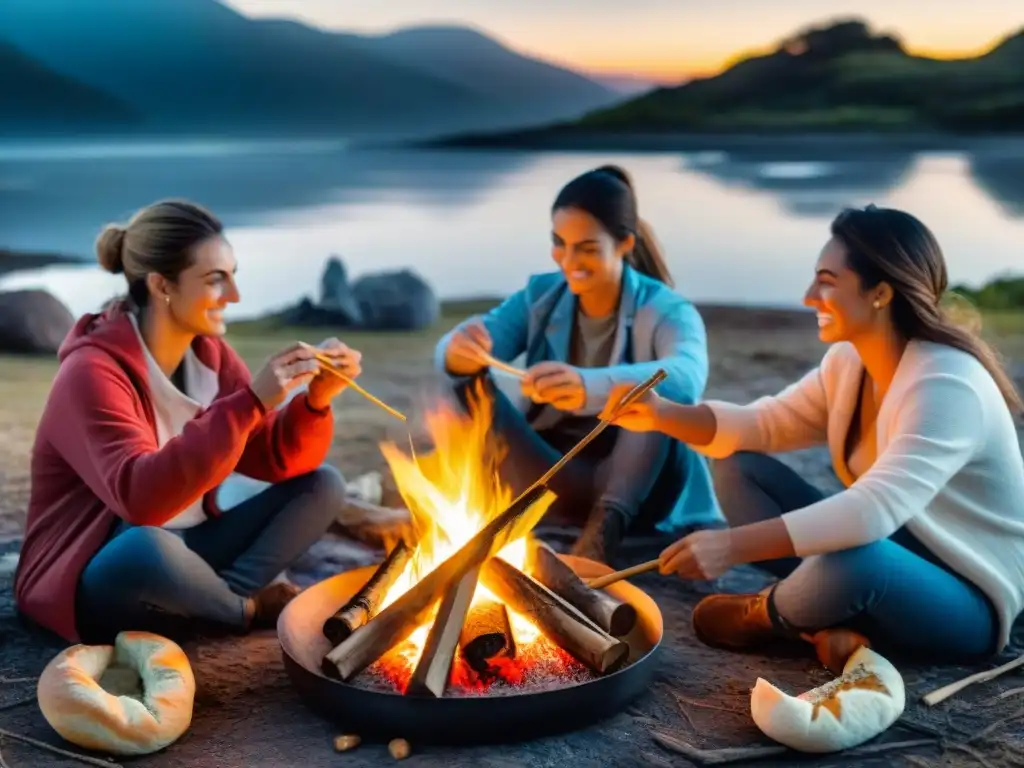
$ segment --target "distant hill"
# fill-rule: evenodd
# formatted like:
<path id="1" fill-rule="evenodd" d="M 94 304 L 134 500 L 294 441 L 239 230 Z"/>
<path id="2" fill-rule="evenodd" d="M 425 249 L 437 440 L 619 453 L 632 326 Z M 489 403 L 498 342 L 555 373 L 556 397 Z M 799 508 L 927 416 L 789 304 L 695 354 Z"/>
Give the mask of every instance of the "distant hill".
<path id="1" fill-rule="evenodd" d="M 662 88 L 607 109 L 595 111 L 576 121 L 562 122 L 506 137 L 493 137 L 495 143 L 602 134 L 690 133 L 695 134 L 863 131 L 888 132 L 1024 132 L 1024 30 L 1008 37 L 982 57 L 956 60 L 938 60 L 910 55 L 896 37 L 874 34 L 863 21 L 849 20 L 803 30 L 779 43 L 771 54 L 747 57 L 717 76 L 694 80 L 678 87 Z M 491 140 L 482 135 L 467 143 L 487 144 Z"/>
<path id="2" fill-rule="evenodd" d="M 510 120 L 543 120 L 579 115 L 621 100 L 621 95 L 609 88 L 575 72 L 518 54 L 482 33 L 466 27 L 422 26 L 400 30 L 386 35 L 362 38 L 367 51 L 415 70 L 425 72 L 478 94 L 483 98 L 499 100 Z"/>
<path id="3" fill-rule="evenodd" d="M 411 30 L 378 39 L 331 33 L 289 21 L 251 19 L 214 0 L 1 0 L 0 5 L 0 39 L 9 41 L 52 69 L 91 85 L 140 112 L 151 131 L 285 132 L 333 133 L 382 131 L 413 134 L 427 131 L 500 128 L 578 116 L 596 105 L 607 105 L 615 98 L 606 89 L 579 76 L 517 55 L 482 36 L 466 30 Z M 441 48 L 458 34 L 453 50 Z"/>
<path id="4" fill-rule="evenodd" d="M 129 107 L 107 94 L 53 71 L 13 46 L 0 42 L 0 117 L 0 134 L 12 131 L 51 134 L 63 132 L 69 124 L 91 131 L 123 128 L 134 124 L 138 118 Z"/>

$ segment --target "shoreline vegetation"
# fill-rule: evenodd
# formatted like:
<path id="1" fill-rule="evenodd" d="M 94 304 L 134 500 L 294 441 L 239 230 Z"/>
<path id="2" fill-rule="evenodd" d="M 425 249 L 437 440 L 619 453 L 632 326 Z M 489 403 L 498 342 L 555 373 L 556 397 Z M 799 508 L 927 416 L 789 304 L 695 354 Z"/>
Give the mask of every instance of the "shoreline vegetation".
<path id="1" fill-rule="evenodd" d="M 464 132 L 417 143 L 421 147 L 565 149 L 644 149 L 725 148 L 720 145 L 812 139 L 821 143 L 826 137 L 875 147 L 895 143 L 916 148 L 956 148 L 1024 136 L 1024 28 L 1006 36 L 982 56 L 943 60 L 911 55 L 897 37 L 874 32 L 865 21 L 854 18 L 804 28 L 777 43 L 770 53 L 737 57 L 736 63 L 717 75 L 655 90 L 607 108 L 595 110 L 576 120 L 555 122 L 522 130 L 498 132 Z"/>

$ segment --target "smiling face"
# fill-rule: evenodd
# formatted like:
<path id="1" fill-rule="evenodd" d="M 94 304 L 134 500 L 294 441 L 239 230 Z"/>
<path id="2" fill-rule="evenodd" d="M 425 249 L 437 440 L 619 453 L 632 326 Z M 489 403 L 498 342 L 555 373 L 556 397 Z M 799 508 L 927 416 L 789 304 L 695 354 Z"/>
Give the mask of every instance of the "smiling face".
<path id="1" fill-rule="evenodd" d="M 619 242 L 590 214 L 575 208 L 563 208 L 555 211 L 552 217 L 552 257 L 565 276 L 570 290 L 576 295 L 613 290 L 617 291 L 622 278 L 623 258 L 633 249 L 634 239 L 632 235 Z"/>
<path id="2" fill-rule="evenodd" d="M 804 298 L 804 304 L 816 310 L 820 340 L 829 343 L 854 340 L 876 330 L 884 319 L 881 312 L 888 303 L 887 286 L 881 284 L 868 290 L 863 289 L 860 277 L 848 266 L 846 249 L 841 241 L 833 238 L 827 242 L 820 254 L 815 267 L 815 277 Z"/>
<path id="3" fill-rule="evenodd" d="M 237 266 L 231 246 L 221 236 L 214 236 L 202 241 L 194 247 L 191 265 L 181 272 L 175 281 L 160 281 L 164 284 L 156 289 L 170 297 L 170 302 L 164 300 L 172 319 L 182 330 L 195 335 L 219 336 L 227 332 L 223 314 L 227 305 L 238 302 L 240 297 L 235 280 Z M 152 300 L 159 302 L 159 292 Z"/>

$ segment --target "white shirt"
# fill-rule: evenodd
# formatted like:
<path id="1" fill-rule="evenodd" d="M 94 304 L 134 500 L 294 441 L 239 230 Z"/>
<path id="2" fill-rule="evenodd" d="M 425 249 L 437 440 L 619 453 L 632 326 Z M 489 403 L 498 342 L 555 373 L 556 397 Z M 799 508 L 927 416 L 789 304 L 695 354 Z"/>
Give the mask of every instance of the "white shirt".
<path id="1" fill-rule="evenodd" d="M 1000 617 L 1000 649 L 1008 643 L 1012 625 L 1024 605 L 1024 464 L 1014 422 L 993 378 L 974 356 L 945 345 L 916 341 L 909 343 L 879 409 L 876 426 L 877 458 L 860 478 L 852 477 L 844 457 L 846 437 L 859 395 L 863 364 L 850 343 L 833 344 L 818 367 L 777 395 L 742 406 L 716 401 L 706 402 L 717 418 L 717 432 L 711 444 L 694 448 L 719 459 L 739 450 L 778 453 L 828 443 L 834 467 L 846 490 L 782 516 L 798 556 L 803 557 L 852 548 L 889 537 L 904 525 L 950 568 L 980 588 L 992 601 Z"/>
<path id="2" fill-rule="evenodd" d="M 219 390 L 219 380 L 216 372 L 201 362 L 190 347 L 186 352 L 183 361 L 184 392 L 178 389 L 157 364 L 141 335 L 136 318 L 129 315 L 146 360 L 148 384 L 156 421 L 158 446 L 162 447 L 174 437 L 181 435 L 186 424 L 214 401 Z M 270 484 L 233 472 L 217 489 L 217 502 L 220 509 L 226 510 L 257 494 Z M 164 528 L 179 529 L 194 527 L 208 518 L 203 509 L 203 497 L 199 496 L 175 516 L 163 524 Z"/>

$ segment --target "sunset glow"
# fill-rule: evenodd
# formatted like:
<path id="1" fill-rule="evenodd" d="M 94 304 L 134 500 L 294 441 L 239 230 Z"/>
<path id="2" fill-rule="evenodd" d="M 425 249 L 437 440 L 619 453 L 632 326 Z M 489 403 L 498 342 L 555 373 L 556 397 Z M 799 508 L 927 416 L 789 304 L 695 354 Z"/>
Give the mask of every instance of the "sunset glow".
<path id="1" fill-rule="evenodd" d="M 672 0 L 636 0 L 632 3 L 608 0 L 562 0 L 556 4 L 532 0 L 493 6 L 473 0 L 396 0 L 385 4 L 350 4 L 327 0 L 225 0 L 248 15 L 298 18 L 312 25 L 360 33 L 382 33 L 400 27 L 427 24 L 465 25 L 477 28 L 522 53 L 593 74 L 638 76 L 667 84 L 718 72 L 740 57 L 768 50 L 780 39 L 806 26 L 855 15 L 867 20 L 875 30 L 897 34 L 913 54 L 942 58 L 975 56 L 993 47 L 1007 34 L 1024 27 L 1019 0 L 977 0 L 968 7 L 946 0 L 923 3 L 918 0 L 858 0 L 854 5 L 826 0 L 731 0 L 719 3 L 696 4 Z"/>

